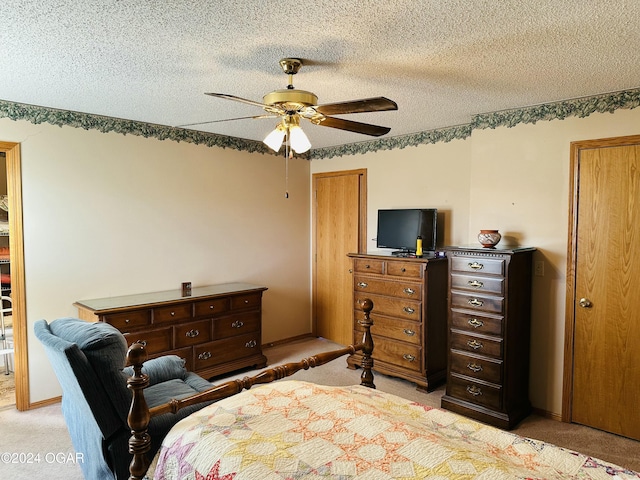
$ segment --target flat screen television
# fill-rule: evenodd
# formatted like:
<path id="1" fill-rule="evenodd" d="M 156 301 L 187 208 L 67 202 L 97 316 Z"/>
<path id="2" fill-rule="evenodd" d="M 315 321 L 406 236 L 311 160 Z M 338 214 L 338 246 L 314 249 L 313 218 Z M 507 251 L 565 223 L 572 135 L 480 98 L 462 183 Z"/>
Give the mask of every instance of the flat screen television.
<path id="1" fill-rule="evenodd" d="M 418 236 L 422 236 L 423 251 L 427 254 L 436 250 L 437 234 L 437 209 L 378 209 L 377 248 L 388 248 L 396 250 L 392 254 L 399 255 L 416 253 L 416 241 Z"/>

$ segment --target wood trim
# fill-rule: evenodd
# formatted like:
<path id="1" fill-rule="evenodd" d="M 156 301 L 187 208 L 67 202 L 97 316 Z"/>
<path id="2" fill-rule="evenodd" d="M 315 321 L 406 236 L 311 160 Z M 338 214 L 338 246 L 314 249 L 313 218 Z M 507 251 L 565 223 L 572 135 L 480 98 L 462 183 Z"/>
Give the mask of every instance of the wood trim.
<path id="1" fill-rule="evenodd" d="M 27 346 L 27 335 L 25 291 L 24 265 L 23 232 L 21 166 L 20 143 L 0 142 L 0 151 L 6 152 L 7 176 L 7 189 L 9 200 L 10 257 L 11 265 L 12 298 L 14 330 L 14 347 L 16 398 L 16 407 L 20 412 L 31 408 L 29 401 L 30 396 Z"/>
<path id="2" fill-rule="evenodd" d="M 299 335 L 292 337 L 290 337 L 265 344 L 262 344 L 263 349 L 273 348 L 273 347 L 285 345 L 290 344 L 301 341 L 318 338 L 314 335 L 310 333 Z"/>
<path id="3" fill-rule="evenodd" d="M 561 421 L 566 422 L 572 422 L 573 371 L 574 345 L 575 313 L 575 282 L 577 255 L 578 198 L 579 188 L 580 156 L 581 150 L 623 146 L 640 144 L 640 134 L 630 136 L 616 137 L 570 142 L 570 173 L 569 196 L 569 216 L 566 287 L 565 326 L 564 355 L 562 405 L 562 412 Z"/>

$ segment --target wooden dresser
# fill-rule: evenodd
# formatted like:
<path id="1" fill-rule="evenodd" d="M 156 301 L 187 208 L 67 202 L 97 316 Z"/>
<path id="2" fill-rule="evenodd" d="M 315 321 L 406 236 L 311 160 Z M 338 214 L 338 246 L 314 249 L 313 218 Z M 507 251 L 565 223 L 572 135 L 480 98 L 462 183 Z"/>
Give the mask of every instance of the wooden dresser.
<path id="1" fill-rule="evenodd" d="M 150 358 L 173 353 L 185 359 L 187 369 L 207 379 L 219 375 L 242 368 L 252 366 L 259 368 L 266 366 L 266 357 L 262 354 L 261 341 L 261 307 L 262 293 L 268 288 L 242 283 L 225 284 L 193 288 L 190 296 L 182 296 L 182 291 L 178 290 L 78 301 L 74 304 L 78 309 L 79 318 L 88 321 L 101 321 L 109 323 L 122 331 L 129 345 L 139 341 L 145 345 Z"/>
<path id="2" fill-rule="evenodd" d="M 532 410 L 528 394 L 532 259 L 533 248 L 493 249 L 446 247 L 449 263 L 449 356 L 446 392 L 441 401 L 442 407 L 501 428 L 511 429 Z"/>
<path id="3" fill-rule="evenodd" d="M 374 370 L 415 382 L 419 389 L 430 391 L 445 381 L 447 356 L 446 340 L 447 298 L 447 259 L 402 258 L 373 254 L 350 254 L 353 264 L 354 316 L 354 342 L 361 342 L 363 330 L 357 321 L 362 318 L 362 300 L 370 298 L 374 305 L 371 317 L 373 324 L 371 330 L 374 341 Z M 353 369 L 360 364 L 361 354 L 354 354 L 348 358 L 348 366 Z"/>

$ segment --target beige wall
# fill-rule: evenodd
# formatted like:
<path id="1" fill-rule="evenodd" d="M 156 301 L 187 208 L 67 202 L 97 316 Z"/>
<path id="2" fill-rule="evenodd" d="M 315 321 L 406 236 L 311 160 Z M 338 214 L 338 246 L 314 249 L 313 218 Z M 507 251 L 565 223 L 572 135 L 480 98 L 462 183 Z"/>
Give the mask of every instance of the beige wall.
<path id="1" fill-rule="evenodd" d="M 77 315 L 74 300 L 179 288 L 182 281 L 191 281 L 194 286 L 239 281 L 265 285 L 270 289 L 264 294 L 263 339 L 265 343 L 310 332 L 309 211 L 309 161 L 296 159 L 290 161 L 289 182 L 290 199 L 285 199 L 284 162 L 283 158 L 139 137 L 0 119 L 0 140 L 21 143 L 26 290 L 31 403 L 61 394 L 43 350 L 32 331 L 35 320 Z"/>
<path id="2" fill-rule="evenodd" d="M 266 285 L 263 339 L 266 343 L 310 332 L 310 174 L 359 168 L 368 169 L 368 249 L 375 250 L 377 208 L 434 206 L 445 214 L 445 244 L 474 243 L 479 228 L 499 228 L 507 238 L 539 249 L 534 260 L 545 262 L 545 277 L 534 277 L 533 300 L 531 398 L 535 407 L 558 414 L 561 410 L 569 164 L 569 143 L 578 140 L 636 134 L 640 128 L 640 109 L 505 128 L 474 131 L 469 139 L 309 162 L 295 158 L 290 164 L 289 199 L 284 198 L 284 162 L 282 158 L 145 138 L 0 119 L 0 140 L 21 143 L 23 172 L 23 202 L 31 403 L 60 394 L 41 346 L 33 336 L 33 323 L 40 318 L 52 319 L 75 315 L 74 300 L 174 288 L 185 280 L 197 285 L 235 281 L 246 281 Z"/>
<path id="3" fill-rule="evenodd" d="M 565 289 L 569 194 L 569 154 L 571 141 L 636 134 L 640 133 L 640 108 L 569 119 L 474 131 L 469 139 L 368 154 L 312 161 L 311 173 L 366 168 L 368 175 L 368 246 L 371 251 L 375 246 L 377 208 L 406 207 L 435 207 L 444 210 L 447 221 L 445 244 L 476 244 L 475 234 L 482 228 L 498 228 L 509 242 L 538 247 L 533 261 L 544 261 L 545 276 L 533 278 L 532 336 L 530 396 L 534 407 L 561 415 L 565 309 Z"/>

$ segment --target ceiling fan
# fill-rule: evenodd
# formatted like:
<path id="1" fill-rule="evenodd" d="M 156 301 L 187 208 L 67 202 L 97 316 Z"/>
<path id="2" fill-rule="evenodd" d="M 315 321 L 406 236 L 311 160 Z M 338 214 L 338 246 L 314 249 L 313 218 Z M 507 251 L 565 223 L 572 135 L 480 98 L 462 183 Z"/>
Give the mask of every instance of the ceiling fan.
<path id="1" fill-rule="evenodd" d="M 272 132 L 268 134 L 264 141 L 268 147 L 277 152 L 284 143 L 297 153 L 303 153 L 310 149 L 311 145 L 307 137 L 300 127 L 300 119 L 306 119 L 313 124 L 377 137 L 389 132 L 390 128 L 333 117 L 332 115 L 397 110 L 398 108 L 395 102 L 384 97 L 378 97 L 321 105 L 317 105 L 318 99 L 314 93 L 308 91 L 295 89 L 292 80 L 303 64 L 302 60 L 297 58 L 284 58 L 279 62 L 285 74 L 289 75 L 289 82 L 286 89 L 276 90 L 265 95 L 262 103 L 227 94 L 217 93 L 206 93 L 206 95 L 261 107 L 267 114 L 213 121 L 215 122 L 245 119 L 275 118 L 280 117 L 280 121 Z M 181 126 L 190 126 L 194 124 Z"/>

